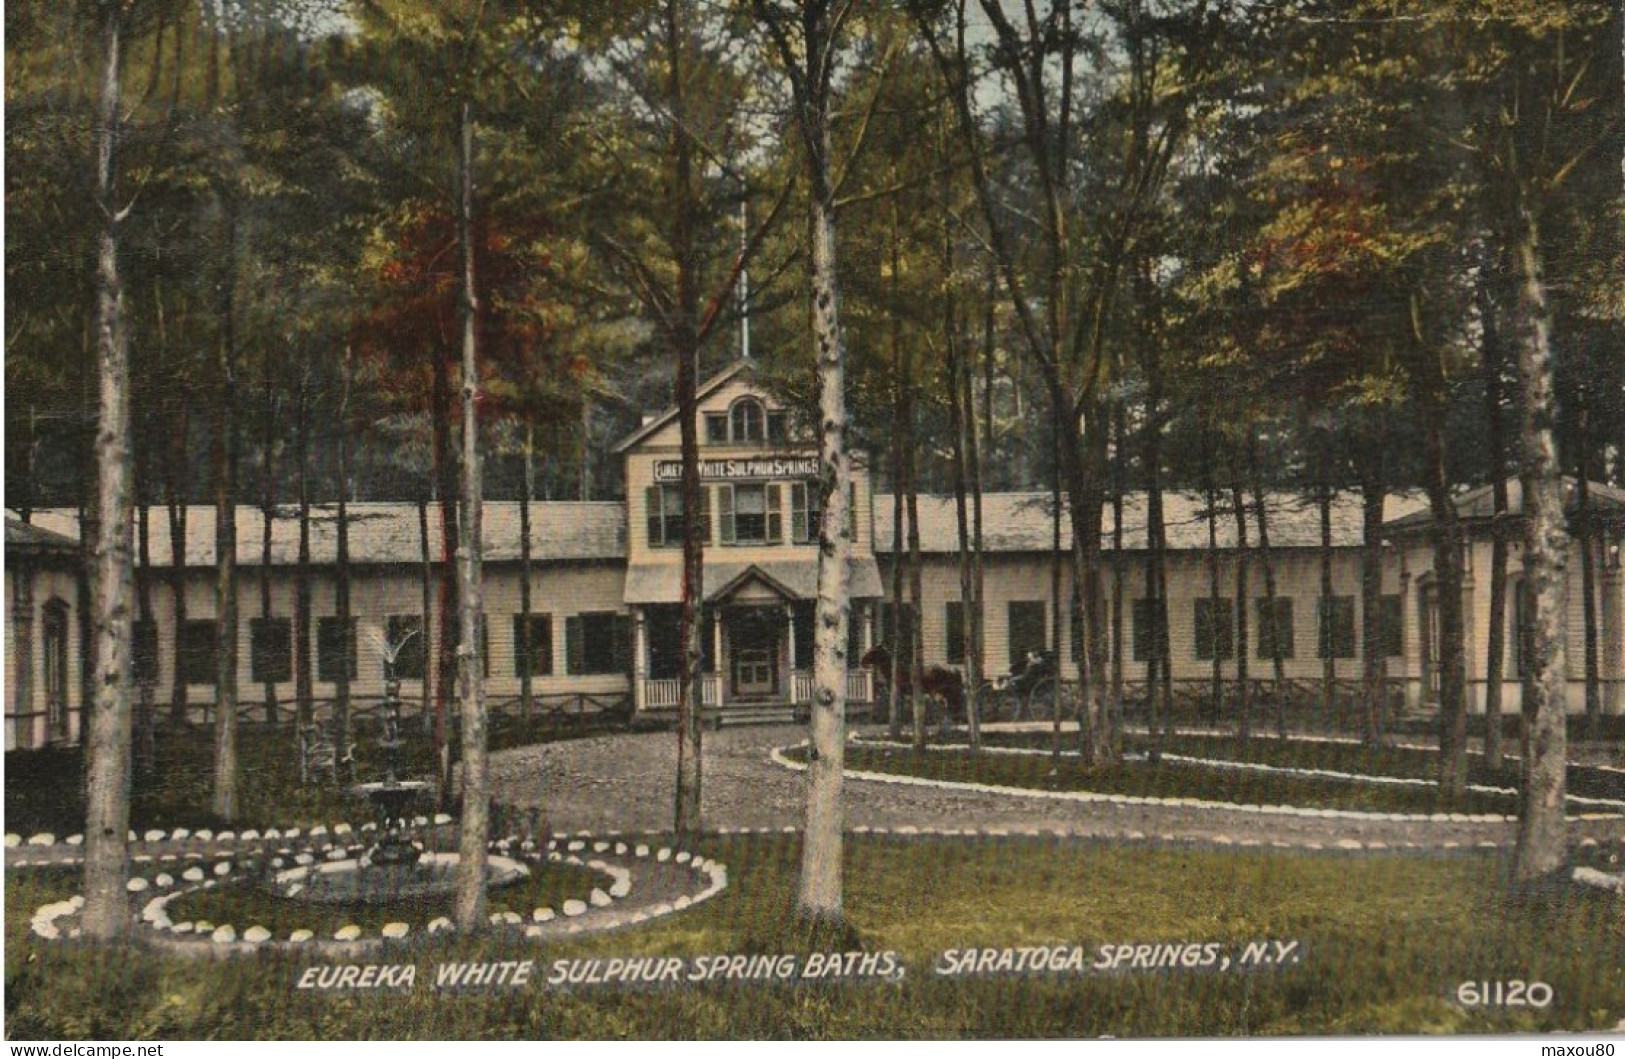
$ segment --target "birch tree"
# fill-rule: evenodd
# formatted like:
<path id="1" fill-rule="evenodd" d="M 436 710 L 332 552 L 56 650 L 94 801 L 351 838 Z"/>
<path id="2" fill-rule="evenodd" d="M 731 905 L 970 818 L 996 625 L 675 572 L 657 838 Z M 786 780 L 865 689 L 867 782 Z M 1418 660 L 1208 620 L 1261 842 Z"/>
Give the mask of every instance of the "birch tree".
<path id="1" fill-rule="evenodd" d="M 102 223 L 96 251 L 96 323 L 99 393 L 96 457 L 101 530 L 96 542 L 93 593 L 95 640 L 95 693 L 89 725 L 83 929 L 86 937 L 108 941 L 127 933 L 130 923 L 127 896 L 132 684 L 131 650 L 133 587 L 129 352 L 119 260 L 119 226 L 124 216 L 114 197 L 120 110 L 121 51 L 131 4 L 125 0 L 106 0 L 96 6 L 101 24 L 102 63 L 97 118 L 95 207 Z"/>
<path id="2" fill-rule="evenodd" d="M 843 921 L 843 816 L 842 793 L 850 610 L 850 558 L 852 550 L 851 469 L 847 448 L 846 355 L 841 327 L 836 230 L 836 191 L 839 181 L 833 166 L 831 126 L 835 75 L 842 33 L 853 14 L 854 0 L 804 0 L 792 5 L 753 0 L 753 6 L 768 35 L 792 90 L 793 122 L 800 139 L 808 188 L 810 253 L 809 301 L 818 395 L 819 474 L 822 499 L 814 640 L 813 689 L 807 774 L 807 814 L 796 902 L 797 916 L 814 924 L 837 926 Z"/>

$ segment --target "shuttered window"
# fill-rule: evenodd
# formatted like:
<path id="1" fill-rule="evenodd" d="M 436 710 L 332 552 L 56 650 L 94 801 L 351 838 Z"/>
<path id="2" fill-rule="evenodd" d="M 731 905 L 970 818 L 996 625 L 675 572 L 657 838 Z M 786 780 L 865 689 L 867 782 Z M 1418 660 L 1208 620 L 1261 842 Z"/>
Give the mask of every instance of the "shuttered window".
<path id="1" fill-rule="evenodd" d="M 566 644 L 567 666 L 569 675 L 617 674 L 627 672 L 629 668 L 631 635 L 631 616 L 612 612 L 593 612 L 566 618 Z"/>

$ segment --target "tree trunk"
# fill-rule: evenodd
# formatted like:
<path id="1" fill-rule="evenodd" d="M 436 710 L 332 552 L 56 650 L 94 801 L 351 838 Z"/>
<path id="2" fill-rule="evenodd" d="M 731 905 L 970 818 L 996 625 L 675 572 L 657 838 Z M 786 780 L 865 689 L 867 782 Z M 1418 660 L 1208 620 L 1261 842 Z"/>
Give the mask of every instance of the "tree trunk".
<path id="1" fill-rule="evenodd" d="M 1250 472 L 1260 552 L 1263 567 L 1267 616 L 1260 621 L 1260 638 L 1264 636 L 1265 623 L 1268 622 L 1277 738 L 1285 740 L 1288 735 L 1285 668 L 1277 612 L 1277 589 L 1273 557 L 1269 535 L 1269 524 L 1262 481 L 1257 456 L 1257 435 L 1250 432 L 1247 440 Z"/>
<path id="2" fill-rule="evenodd" d="M 174 634 L 171 644 L 172 690 L 170 712 L 170 724 L 178 729 L 189 725 L 189 686 L 186 679 L 182 648 L 182 632 L 188 619 L 186 575 L 187 538 L 189 510 L 183 485 L 177 486 L 172 479 L 168 492 L 168 515 L 170 550 L 171 617 Z M 180 430 L 185 431 L 187 424 L 183 415 Z"/>
<path id="3" fill-rule="evenodd" d="M 850 609 L 850 557 L 852 549 L 851 474 L 846 438 L 845 349 L 840 320 L 835 197 L 831 176 L 831 89 L 827 72 L 835 45 L 832 15 L 826 3 L 807 3 L 802 14 L 802 55 L 796 55 L 781 27 L 777 27 L 780 57 L 791 76 L 798 123 L 804 143 L 809 195 L 811 321 L 819 391 L 820 487 L 823 494 L 815 624 L 813 690 L 807 776 L 807 818 L 795 911 L 802 920 L 833 927 L 843 923 L 843 776 Z"/>
<path id="4" fill-rule="evenodd" d="M 1513 873 L 1515 887 L 1530 887 L 1560 872 L 1565 861 L 1566 733 L 1566 614 L 1568 538 L 1564 525 L 1561 485 L 1553 435 L 1554 405 L 1550 317 L 1540 262 L 1539 236 L 1530 205 L 1520 201 L 1515 215 L 1519 230 L 1515 253 L 1521 280 L 1515 318 L 1520 390 L 1525 582 L 1532 611 L 1523 689 L 1523 781 Z"/>
<path id="5" fill-rule="evenodd" d="M 1482 278 L 1476 287 L 1482 335 L 1485 410 L 1493 504 L 1491 567 L 1485 674 L 1485 766 L 1492 776 L 1500 770 L 1503 762 L 1502 716 L 1506 634 L 1509 545 L 1507 529 L 1509 502 L 1505 419 L 1502 408 L 1505 353 L 1500 339 L 1499 318 L 1486 282 Z"/>
<path id="6" fill-rule="evenodd" d="M 1576 461 L 1576 517 L 1581 569 L 1584 692 L 1584 706 L 1589 739 L 1600 739 L 1602 710 L 1595 538 L 1592 526 L 1593 512 L 1590 495 L 1590 452 L 1593 441 L 1589 426 L 1589 400 L 1585 387 L 1581 386 L 1577 412 Z"/>
<path id="7" fill-rule="evenodd" d="M 224 215 L 226 256 L 226 275 L 221 284 L 221 318 L 217 367 L 218 387 L 215 421 L 216 662 L 213 814 L 223 821 L 236 820 L 238 808 L 237 734 L 239 613 L 238 609 L 236 517 L 239 428 L 236 396 L 235 278 L 236 206 L 228 194 Z"/>
<path id="8" fill-rule="evenodd" d="M 338 419 L 337 456 L 338 488 L 335 531 L 335 612 L 341 632 L 344 656 L 336 675 L 332 731 L 336 744 L 341 748 L 349 745 L 352 666 L 358 663 L 355 654 L 357 646 L 352 632 L 351 595 L 351 574 L 349 548 L 348 502 L 350 490 L 349 467 L 351 349 L 347 344 L 341 367 L 342 374 L 340 407 Z M 421 544 L 425 558 L 427 554 L 426 507 L 420 503 L 419 510 Z M 426 616 L 428 591 L 426 581 L 422 590 Z"/>
<path id="9" fill-rule="evenodd" d="M 298 538 L 295 575 L 294 654 L 295 700 L 296 725 L 303 726 L 313 721 L 314 701 L 312 662 L 313 608 L 312 591 L 310 470 L 309 466 L 310 398 L 308 362 L 299 383 L 296 431 L 296 448 L 298 507 Z"/>
<path id="10" fill-rule="evenodd" d="M 1437 591 L 1440 655 L 1439 777 L 1440 795 L 1448 802 L 1460 801 L 1466 786 L 1466 695 L 1463 605 L 1462 537 L 1455 507 L 1449 491 L 1443 436 L 1444 413 L 1436 391 L 1425 415 L 1425 485 L 1434 522 L 1434 571 Z"/>
<path id="11" fill-rule="evenodd" d="M 888 739 L 899 742 L 902 734 L 901 677 L 907 661 L 903 652 L 903 630 L 906 539 L 905 535 L 906 487 L 904 468 L 904 434 L 896 425 L 902 422 L 904 411 L 904 379 L 899 346 L 893 345 L 894 425 L 891 433 L 892 525 L 891 606 L 888 616 L 886 668 Z"/>
<path id="12" fill-rule="evenodd" d="M 1244 742 L 1251 738 L 1252 685 L 1249 676 L 1249 653 L 1250 554 L 1245 499 L 1240 472 L 1235 459 L 1230 462 L 1230 489 L 1235 519 L 1237 556 L 1235 579 L 1235 649 L 1237 696 L 1237 737 Z"/>
<path id="13" fill-rule="evenodd" d="M 462 428 L 460 614 L 458 701 L 461 714 L 463 790 L 454 918 L 460 931 L 471 932 L 483 925 L 485 917 L 487 844 L 489 837 L 487 717 L 483 670 L 483 506 L 478 411 L 480 396 L 476 323 L 478 311 L 473 220 L 474 134 L 471 104 L 461 104 L 459 175 L 460 197 L 459 234 L 462 256 L 462 342 L 461 395 Z"/>
<path id="14" fill-rule="evenodd" d="M 1212 698 L 1212 715 L 1215 721 L 1222 719 L 1223 673 L 1222 669 L 1223 657 L 1219 635 L 1222 593 L 1221 574 L 1218 550 L 1218 493 L 1214 460 L 1212 431 L 1205 431 L 1202 452 L 1202 478 L 1206 508 L 1206 521 L 1208 537 L 1207 555 L 1210 620 L 1210 643 L 1211 649 L 1210 694 Z"/>
<path id="15" fill-rule="evenodd" d="M 441 522 L 441 547 L 437 602 L 437 622 L 426 612 L 424 620 L 425 636 L 430 625 L 437 626 L 436 652 L 425 655 L 425 683 L 433 688 L 432 744 L 437 762 L 441 807 L 449 808 L 453 798 L 448 717 L 449 705 L 455 693 L 459 639 L 458 598 L 458 473 L 450 436 L 452 396 L 449 374 L 453 365 L 449 359 L 441 358 L 433 365 L 432 402 L 433 455 Z"/>
<path id="16" fill-rule="evenodd" d="M 702 526 L 697 402 L 699 339 L 697 331 L 698 291 L 696 234 L 698 195 L 693 173 L 693 145 L 686 124 L 686 100 L 682 58 L 683 37 L 677 0 L 668 0 L 665 10 L 666 45 L 668 52 L 667 104 L 673 111 L 668 151 L 670 188 L 667 200 L 674 211 L 672 248 L 677 267 L 676 313 L 667 319 L 667 341 L 676 360 L 676 399 L 680 432 L 683 523 L 683 568 L 679 614 L 680 656 L 678 719 L 678 751 L 674 828 L 680 836 L 698 831 L 702 825 L 703 747 L 703 625 L 704 547 L 710 526 Z"/>
<path id="17" fill-rule="evenodd" d="M 430 498 L 426 497 L 419 500 L 418 511 L 420 554 L 421 619 L 420 636 L 423 652 L 422 679 L 420 683 L 423 721 L 436 759 L 437 778 L 442 795 L 446 789 L 444 769 L 445 737 L 442 714 L 433 709 L 433 676 L 436 656 L 433 632 L 433 604 L 436 593 L 428 513 Z"/>
<path id="18" fill-rule="evenodd" d="M 262 635 L 269 635 L 268 625 L 273 615 L 271 579 L 273 562 L 273 538 L 276 510 L 274 445 L 275 441 L 275 397 L 272 382 L 271 358 L 267 355 L 263 367 L 262 392 L 262 414 L 264 418 L 261 460 L 261 497 L 262 523 L 260 569 L 258 579 Z M 261 681 L 266 724 L 274 725 L 278 719 L 277 683 L 267 675 Z M 254 661 L 251 649 L 251 666 Z"/>
<path id="19" fill-rule="evenodd" d="M 980 748 L 980 724 L 975 707 L 975 690 L 980 686 L 980 669 L 971 632 L 970 615 L 975 603 L 975 588 L 968 481 L 975 472 L 969 466 L 974 459 L 975 446 L 971 439 L 974 425 L 964 384 L 966 354 L 959 328 L 959 307 L 951 282 L 947 288 L 950 301 L 945 316 L 947 390 L 953 445 L 952 478 L 955 505 L 961 616 L 959 649 L 964 660 L 967 742 L 973 753 Z M 951 241 L 945 215 L 943 234 L 945 273 L 951 273 Z"/>
<path id="20" fill-rule="evenodd" d="M 534 491 L 534 422 L 527 414 L 523 459 L 523 477 L 520 507 L 520 608 L 525 664 L 520 673 L 520 709 L 523 730 L 528 733 L 534 709 L 534 692 L 533 675 L 537 662 L 531 628 L 532 622 L 532 587 L 533 565 L 530 510 Z"/>
<path id="21" fill-rule="evenodd" d="M 1319 647 L 1322 660 L 1321 706 L 1321 724 L 1332 726 L 1335 720 L 1335 686 L 1337 674 L 1337 645 L 1334 634 L 1334 600 L 1332 530 L 1331 520 L 1332 490 L 1330 475 L 1330 434 L 1327 430 L 1322 437 L 1321 469 L 1320 480 L 1317 484 L 1317 505 L 1319 516 L 1319 569 L 1320 597 L 1317 618 Z"/>
<path id="22" fill-rule="evenodd" d="M 1382 744 L 1387 690 L 1387 666 L 1382 622 L 1383 574 L 1383 543 L 1381 533 L 1386 492 L 1382 455 L 1384 439 L 1375 439 L 1372 443 L 1361 445 L 1356 457 L 1360 470 L 1362 506 L 1361 596 L 1363 662 L 1362 679 L 1362 700 L 1363 742 L 1370 748 Z"/>
<path id="23" fill-rule="evenodd" d="M 117 208 L 113 200 L 114 155 L 117 141 L 122 30 L 122 4 L 102 4 L 103 62 L 97 125 L 97 208 L 103 223 L 98 237 L 96 282 L 99 409 L 96 449 L 98 504 L 105 529 L 98 536 L 94 559 L 95 681 L 88 737 L 83 932 L 88 939 L 111 940 L 128 933 L 131 922 L 127 896 L 131 710 L 131 613 L 133 586 L 130 524 L 132 475 L 130 449 L 129 357 L 120 272 Z"/>

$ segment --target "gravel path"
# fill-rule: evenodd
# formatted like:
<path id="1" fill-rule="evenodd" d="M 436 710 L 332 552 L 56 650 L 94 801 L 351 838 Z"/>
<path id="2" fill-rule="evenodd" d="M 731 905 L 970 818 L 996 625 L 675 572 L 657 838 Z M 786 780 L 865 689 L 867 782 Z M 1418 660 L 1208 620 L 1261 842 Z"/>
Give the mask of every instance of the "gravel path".
<path id="1" fill-rule="evenodd" d="M 848 828 L 925 827 L 1023 832 L 1035 829 L 1075 836 L 1316 847 L 1352 840 L 1368 846 L 1447 848 L 1513 844 L 1516 825 L 1500 822 L 1394 821 L 1268 815 L 1177 806 L 1066 802 L 1041 798 L 884 783 L 848 776 L 845 793 Z M 501 752 L 492 756 L 493 787 L 500 799 L 522 806 L 541 806 L 553 830 L 653 832 L 669 828 L 674 804 L 675 736 L 669 731 L 562 742 Z M 703 815 L 708 828 L 798 828 L 804 820 L 804 775 L 769 761 L 769 750 L 803 740 L 806 730 L 800 726 L 732 727 L 704 734 Z M 1575 840 L 1625 841 L 1625 819 L 1574 821 L 1570 830 Z"/>

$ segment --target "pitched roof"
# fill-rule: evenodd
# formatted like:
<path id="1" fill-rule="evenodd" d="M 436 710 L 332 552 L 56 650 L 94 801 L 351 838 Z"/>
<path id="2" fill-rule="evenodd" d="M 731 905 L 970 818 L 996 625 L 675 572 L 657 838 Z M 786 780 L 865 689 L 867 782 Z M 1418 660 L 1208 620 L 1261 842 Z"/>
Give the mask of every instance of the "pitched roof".
<path id="1" fill-rule="evenodd" d="M 623 453 L 676 418 L 678 409 L 672 406 L 649 418 L 638 429 L 615 445 L 613 452 Z M 720 372 L 699 384 L 696 389 L 696 401 L 703 401 L 722 386 L 743 372 L 755 372 L 753 361 L 741 359 L 734 362 Z"/>
<path id="2" fill-rule="evenodd" d="M 1593 518 L 1609 525 L 1625 526 L 1625 490 L 1599 482 L 1590 482 L 1588 486 L 1590 506 Z M 1468 523 L 1489 523 L 1495 519 L 1493 485 L 1484 485 L 1465 492 L 1454 499 L 1458 518 Z M 1385 528 L 1388 533 L 1402 534 L 1427 531 L 1433 524 L 1432 509 L 1425 507 L 1390 522 Z M 1522 481 L 1516 477 L 1509 477 L 1506 482 L 1507 492 L 1507 518 L 1521 519 L 1523 512 Z M 1579 493 L 1577 479 L 1566 477 L 1561 480 L 1565 515 L 1572 521 L 1578 516 Z"/>
<path id="3" fill-rule="evenodd" d="M 619 502 L 538 501 L 531 504 L 531 547 L 534 561 L 622 561 L 626 554 L 625 505 Z M 348 504 L 349 548 L 351 561 L 362 565 L 420 562 L 423 545 L 417 504 L 393 502 L 362 502 Z M 484 556 L 487 561 L 517 561 L 520 556 L 520 503 L 513 501 L 486 501 L 483 514 Z M 193 505 L 187 508 L 185 559 L 188 566 L 208 566 L 215 562 L 213 506 Z M 337 505 L 317 505 L 312 508 L 310 545 L 313 563 L 334 563 L 337 547 Z M 240 565 L 257 566 L 262 560 L 263 514 L 259 508 L 243 505 L 237 509 L 237 552 Z M 272 521 L 272 565 L 291 565 L 297 562 L 299 526 L 296 507 L 279 506 Z M 167 508 L 148 508 L 149 551 L 154 566 L 172 565 Z M 77 514 L 70 509 L 40 511 L 39 522 L 52 528 L 77 533 Z M 431 503 L 425 511 L 430 556 L 438 561 L 441 538 L 441 508 Z"/>
<path id="4" fill-rule="evenodd" d="M 1053 544 L 1049 492 L 985 493 L 983 500 L 984 549 L 994 552 L 1048 552 Z M 1318 547 L 1320 543 L 1319 511 L 1314 499 L 1291 493 L 1270 493 L 1264 499 L 1272 547 Z M 1201 550 L 1208 546 L 1207 501 L 1201 494 L 1166 492 L 1163 497 L 1165 533 L 1170 550 Z M 954 552 L 958 549 L 957 510 L 953 497 L 921 496 L 918 501 L 922 552 Z M 1332 499 L 1332 545 L 1343 547 L 1359 546 L 1363 539 L 1361 501 L 1357 493 L 1339 493 Z M 1125 550 L 1148 548 L 1147 497 L 1143 492 L 1124 496 L 1123 541 Z M 893 495 L 876 494 L 874 509 L 875 552 L 887 554 L 892 550 Z M 1216 505 L 1216 537 L 1219 548 L 1236 547 L 1234 508 L 1226 494 Z M 1424 502 L 1412 494 L 1393 494 L 1385 499 L 1384 518 L 1396 518 L 1417 510 Z M 1114 545 L 1113 507 L 1107 503 L 1103 518 L 1103 547 L 1110 551 Z M 1063 505 L 1060 527 L 1064 549 L 1070 542 L 1070 518 Z M 1256 521 L 1248 502 L 1248 541 L 1256 544 Z"/>
<path id="5" fill-rule="evenodd" d="M 24 521 L 18 516 L 7 510 L 5 517 L 5 551 L 20 554 L 59 554 L 72 555 L 77 553 L 79 546 L 76 537 L 49 530 Z"/>

